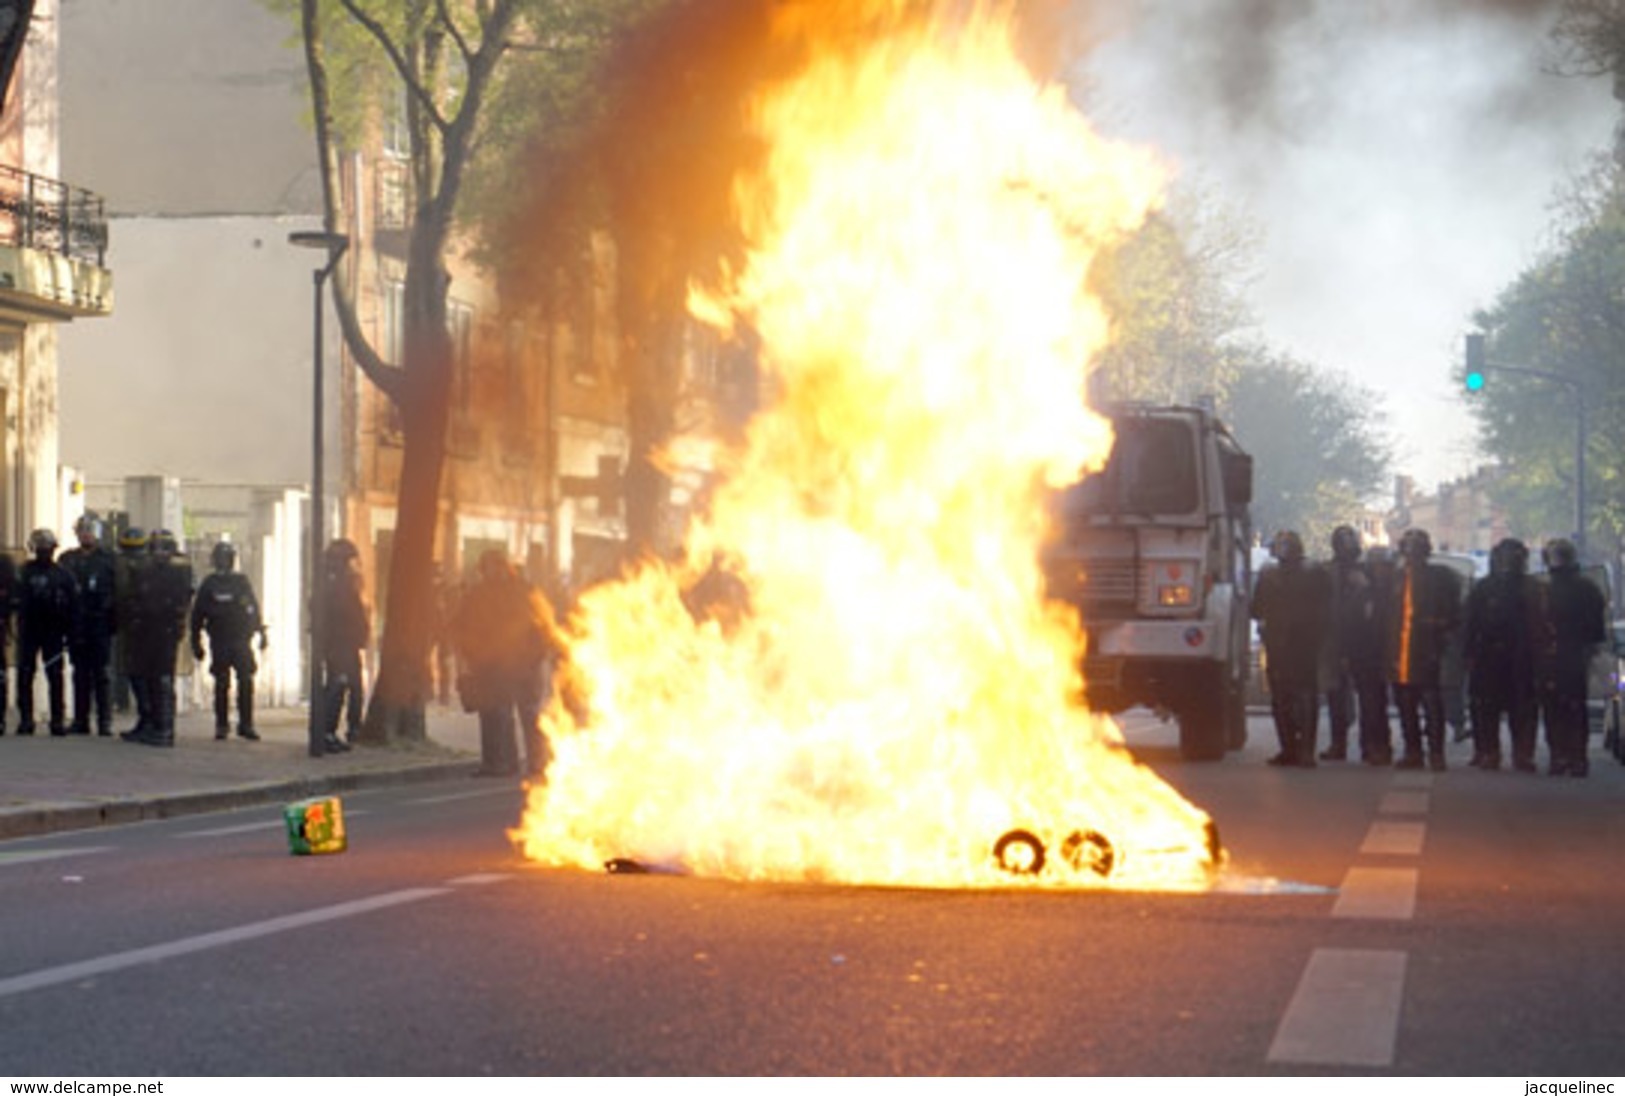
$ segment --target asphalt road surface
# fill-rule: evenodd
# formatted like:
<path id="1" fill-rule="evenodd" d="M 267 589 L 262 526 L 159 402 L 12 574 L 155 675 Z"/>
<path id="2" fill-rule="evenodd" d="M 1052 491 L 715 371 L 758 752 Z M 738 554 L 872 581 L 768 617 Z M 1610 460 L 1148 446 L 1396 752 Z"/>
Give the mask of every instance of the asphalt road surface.
<path id="1" fill-rule="evenodd" d="M 1263 766 L 1267 720 L 1253 720 L 1254 747 L 1219 764 L 1179 763 L 1170 731 L 1131 717 L 1128 733 L 1144 758 L 1216 818 L 1232 859 L 1221 889 L 1208 895 L 970 892 L 741 884 L 666 876 L 628 876 L 539 869 L 516 858 L 504 834 L 519 812 L 518 788 L 470 780 L 345 795 L 352 849 L 335 857 L 290 857 L 277 810 L 258 809 L 0 843 L 0 1070 L 13 1076 L 630 1074 L 997 1075 L 1420 1075 L 1599 1078 L 1625 1074 L 1620 995 L 1625 933 L 1625 769 L 1596 754 L 1588 781 L 1473 771 L 1459 764 L 1439 776 L 1345 765 L 1286 771 Z"/>

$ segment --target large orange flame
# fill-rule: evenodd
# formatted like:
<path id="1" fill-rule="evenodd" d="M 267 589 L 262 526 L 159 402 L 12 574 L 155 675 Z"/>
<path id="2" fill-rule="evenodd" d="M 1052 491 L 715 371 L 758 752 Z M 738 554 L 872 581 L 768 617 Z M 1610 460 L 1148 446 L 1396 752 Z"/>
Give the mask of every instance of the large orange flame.
<path id="1" fill-rule="evenodd" d="M 810 63 L 757 98 L 751 118 L 768 151 L 760 171 L 737 181 L 735 199 L 749 250 L 744 268 L 691 298 L 694 314 L 722 325 L 742 319 L 759 335 L 771 396 L 687 548 L 698 569 L 657 567 L 588 593 L 572 623 L 572 660 L 591 709 L 579 723 L 561 704 L 547 717 L 556 757 L 515 835 L 529 858 L 595 868 L 614 858 L 733 878 L 956 886 L 1021 882 L 1202 887 L 1214 862 L 1205 817 L 1127 753 L 1115 724 L 1078 707 L 1080 638 L 1072 618 L 1045 604 L 1036 554 L 1046 523 L 1042 493 L 1102 461 L 1111 433 L 1082 403 L 1084 368 L 1107 334 L 1106 320 L 1083 286 L 1094 254 L 1138 225 L 1157 198 L 1161 174 L 1150 157 L 1097 138 L 1058 87 L 1040 85 L 1016 57 L 1007 7 L 957 3 L 951 16 L 898 0 L 781 3 L 774 31 L 807 43 Z M 733 561 L 750 612 L 694 614 L 682 595 L 713 560 Z M 1018 829 L 1034 835 L 1007 848 L 1002 869 L 992 854 L 997 838 Z M 1034 842 L 1047 848 L 1045 871 L 1014 873 L 1032 863 Z"/>

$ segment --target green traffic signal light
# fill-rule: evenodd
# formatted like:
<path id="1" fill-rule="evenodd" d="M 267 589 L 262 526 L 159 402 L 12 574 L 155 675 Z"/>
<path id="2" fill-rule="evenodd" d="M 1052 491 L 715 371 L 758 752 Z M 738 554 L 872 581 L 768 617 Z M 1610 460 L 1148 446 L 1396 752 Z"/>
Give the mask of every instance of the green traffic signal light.
<path id="1" fill-rule="evenodd" d="M 1465 359 L 1464 386 L 1469 393 L 1477 393 L 1485 387 L 1485 336 L 1481 333 L 1472 333 L 1465 336 Z"/>

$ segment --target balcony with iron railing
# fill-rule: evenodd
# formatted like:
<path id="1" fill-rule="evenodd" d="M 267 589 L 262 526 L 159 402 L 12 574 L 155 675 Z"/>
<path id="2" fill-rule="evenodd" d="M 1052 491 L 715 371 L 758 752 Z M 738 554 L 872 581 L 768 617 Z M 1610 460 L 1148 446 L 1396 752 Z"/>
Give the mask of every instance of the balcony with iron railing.
<path id="1" fill-rule="evenodd" d="M 111 314 L 112 306 L 112 276 L 106 265 L 109 233 L 104 200 L 92 192 L 10 166 L 0 165 L 0 309 L 54 319 Z"/>

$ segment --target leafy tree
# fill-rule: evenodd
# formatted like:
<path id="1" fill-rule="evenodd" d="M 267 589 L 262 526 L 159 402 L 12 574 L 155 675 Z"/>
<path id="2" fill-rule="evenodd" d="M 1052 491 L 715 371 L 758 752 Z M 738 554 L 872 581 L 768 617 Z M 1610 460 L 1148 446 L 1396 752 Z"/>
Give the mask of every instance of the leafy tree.
<path id="1" fill-rule="evenodd" d="M 556 276 L 561 257 L 587 254 L 598 235 L 612 243 L 619 375 L 625 389 L 630 453 L 625 482 L 628 553 L 634 556 L 661 552 L 669 539 L 665 509 L 670 484 L 660 456 L 675 429 L 682 359 L 694 334 L 686 307 L 690 285 L 714 275 L 728 256 L 738 268 L 742 248 L 732 207 L 733 181 L 761 149 L 747 129 L 749 96 L 765 80 L 794 62 L 769 33 L 773 4 L 764 0 L 644 0 L 628 4 L 619 33 L 595 74 L 591 95 L 579 97 L 534 144 L 530 171 L 511 197 L 511 221 L 490 220 L 492 243 L 523 238 L 527 246 L 508 250 L 501 270 L 516 296 L 569 308 L 555 297 L 569 282 Z"/>
<path id="2" fill-rule="evenodd" d="M 1618 288 L 1625 283 L 1625 179 L 1617 165 L 1601 160 L 1577 182 L 1563 204 L 1553 245 L 1502 291 L 1494 306 L 1476 315 L 1490 363 L 1550 372 L 1574 384 L 1586 408 L 1587 540 L 1616 550 L 1625 529 L 1625 453 L 1620 422 L 1625 409 L 1625 377 L 1618 365 L 1625 356 L 1625 303 Z M 1568 385 L 1491 368 L 1484 390 L 1468 398 L 1486 451 L 1495 455 L 1503 468 L 1498 495 L 1518 529 L 1571 531 L 1573 527 L 1576 407 Z"/>
<path id="3" fill-rule="evenodd" d="M 1154 214 L 1138 232 L 1098 259 L 1090 273 L 1091 285 L 1113 319 L 1113 341 L 1100 357 L 1091 378 L 1091 397 L 1097 402 L 1131 400 L 1166 403 L 1186 403 L 1223 396 L 1233 379 L 1233 354 L 1226 349 L 1227 342 L 1251 321 L 1242 293 L 1245 266 L 1252 251 L 1251 239 L 1238 220 L 1222 213 L 1210 198 L 1184 194 L 1173 211 Z"/>
<path id="4" fill-rule="evenodd" d="M 1243 352 L 1224 408 L 1228 422 L 1254 458 L 1255 480 L 1253 511 L 1255 527 L 1266 536 L 1280 529 L 1297 529 L 1308 546 L 1326 545 L 1335 526 L 1349 522 L 1386 481 L 1390 459 L 1381 413 L 1374 393 L 1347 379 L 1257 346 Z"/>
<path id="5" fill-rule="evenodd" d="M 333 281 L 333 297 L 345 343 L 361 372 L 399 408 L 404 447 L 379 675 L 362 737 L 373 743 L 423 738 L 432 607 L 431 567 L 453 378 L 447 323 L 448 255 L 460 244 L 459 211 L 474 175 L 513 169 L 501 138 L 535 121 L 525 102 L 547 105 L 547 97 L 526 98 L 553 75 L 578 75 L 621 4 L 580 5 L 563 0 L 394 0 L 297 0 L 323 188 L 326 229 L 337 232 L 344 220 L 337 169 L 341 148 L 357 146 L 366 126 L 377 124 L 403 91 L 413 207 L 408 233 L 401 362 L 386 361 L 369 340 L 356 314 L 354 290 L 341 264 Z M 293 15 L 296 0 L 266 0 L 272 8 Z"/>
<path id="6" fill-rule="evenodd" d="M 1576 75 L 1620 74 L 1625 57 L 1625 5 L 1618 0 L 1565 0 L 1553 28 L 1552 36 L 1560 54 L 1559 70 Z"/>

